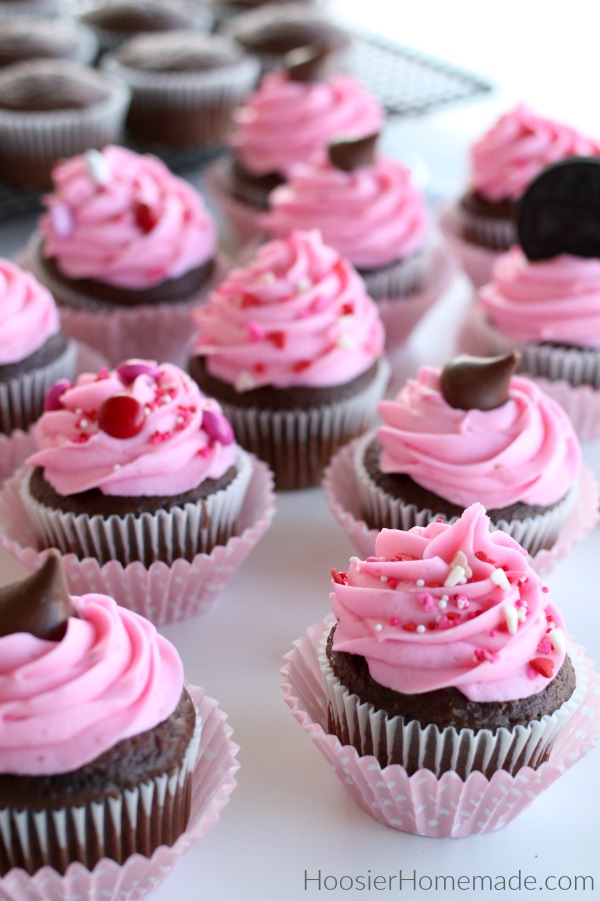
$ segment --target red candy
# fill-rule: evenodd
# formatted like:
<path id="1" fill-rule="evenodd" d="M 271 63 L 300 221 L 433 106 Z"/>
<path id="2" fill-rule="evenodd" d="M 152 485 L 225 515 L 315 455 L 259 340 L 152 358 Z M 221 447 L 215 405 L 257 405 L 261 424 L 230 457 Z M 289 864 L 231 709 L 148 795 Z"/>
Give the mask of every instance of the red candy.
<path id="1" fill-rule="evenodd" d="M 554 662 L 550 659 L 546 657 L 538 657 L 540 658 L 535 658 L 529 661 L 530 666 L 538 673 L 544 677 L 549 678 L 552 676 L 554 668 Z"/>
<path id="2" fill-rule="evenodd" d="M 112 437 L 123 439 L 134 437 L 142 430 L 145 420 L 144 408 L 136 399 L 127 394 L 116 394 L 103 402 L 98 411 L 98 425 L 100 429 Z"/>
<path id="3" fill-rule="evenodd" d="M 142 201 L 139 201 L 134 208 L 134 214 L 136 223 L 142 232 L 147 233 L 153 229 L 158 220 L 156 213 L 149 205 Z"/>

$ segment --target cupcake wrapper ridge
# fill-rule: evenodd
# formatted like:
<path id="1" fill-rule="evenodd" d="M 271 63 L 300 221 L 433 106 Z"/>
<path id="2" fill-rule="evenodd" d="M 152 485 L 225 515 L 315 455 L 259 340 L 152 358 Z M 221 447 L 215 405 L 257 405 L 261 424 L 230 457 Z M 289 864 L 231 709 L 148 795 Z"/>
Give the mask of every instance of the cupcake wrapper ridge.
<path id="1" fill-rule="evenodd" d="M 261 223 L 261 219 L 265 212 L 264 209 L 245 204 L 230 195 L 224 186 L 225 173 L 230 164 L 229 157 L 223 157 L 205 167 L 202 173 L 202 185 L 213 206 L 218 213 L 224 227 L 224 238 L 228 248 L 232 253 L 236 253 L 250 241 L 255 242 L 259 240 L 266 239 L 267 235 Z"/>
<path id="2" fill-rule="evenodd" d="M 63 555 L 63 564 L 70 591 L 76 595 L 95 592 L 111 595 L 120 604 L 144 616 L 157 625 L 180 621 L 205 612 L 235 573 L 253 547 L 269 528 L 276 510 L 272 474 L 264 463 L 252 458 L 252 472 L 237 524 L 237 533 L 223 545 L 215 546 L 209 554 L 199 553 L 190 561 L 178 559 L 170 566 L 159 561 L 146 568 L 140 561 L 124 566 L 116 560 L 102 565 L 93 558 L 78 559 L 72 552 Z M 21 498 L 22 481 L 29 474 L 22 468 L 5 482 L 0 493 L 0 545 L 30 570 L 39 569 L 49 552 L 37 550 L 36 537 Z"/>
<path id="3" fill-rule="evenodd" d="M 452 208 L 446 208 L 440 213 L 439 223 L 440 229 L 450 249 L 474 287 L 479 288 L 490 281 L 494 263 L 502 251 L 495 251 L 488 248 L 471 243 L 464 239 L 459 232 L 457 223 Z"/>
<path id="4" fill-rule="evenodd" d="M 42 413 L 45 395 L 52 385 L 60 378 L 72 378 L 75 372 L 78 350 L 75 341 L 69 341 L 63 353 L 44 366 L 21 374 L 17 377 L 6 382 L 0 382 L 0 433 L 9 434 L 16 429 L 26 430 Z"/>
<path id="5" fill-rule="evenodd" d="M 405 832 L 427 836 L 459 838 L 491 832 L 508 824 L 560 776 L 594 747 L 600 730 L 600 679 L 582 648 L 570 648 L 579 659 L 581 671 L 587 671 L 588 685 L 583 699 L 555 741 L 549 760 L 536 769 L 522 767 L 515 776 L 500 769 L 488 779 L 477 770 L 463 780 L 455 772 L 446 772 L 440 777 L 423 768 L 409 777 L 402 765 L 394 764 L 382 768 L 372 755 L 360 756 L 352 746 L 342 744 L 336 736 L 327 733 L 327 702 L 317 655 L 324 628 L 333 626 L 333 617 L 309 629 L 286 656 L 282 672 L 285 701 L 297 721 L 333 769 L 340 782 L 359 806 L 385 825 Z"/>

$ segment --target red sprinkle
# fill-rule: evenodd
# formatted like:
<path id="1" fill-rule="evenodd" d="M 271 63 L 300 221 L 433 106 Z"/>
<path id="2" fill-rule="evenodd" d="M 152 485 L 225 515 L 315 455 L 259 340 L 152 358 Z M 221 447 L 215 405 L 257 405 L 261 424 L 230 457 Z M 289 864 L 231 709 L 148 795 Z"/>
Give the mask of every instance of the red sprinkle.
<path id="1" fill-rule="evenodd" d="M 136 223 L 142 232 L 147 233 L 151 231 L 158 222 L 158 218 L 155 211 L 146 203 L 141 201 L 134 206 L 134 214 Z"/>
<path id="2" fill-rule="evenodd" d="M 313 364 L 310 360 L 299 360 L 292 365 L 292 370 L 297 373 L 303 372 Z"/>
<path id="3" fill-rule="evenodd" d="M 267 338 L 276 348 L 281 349 L 285 347 L 287 339 L 285 333 L 281 331 L 275 331 L 267 334 Z"/>
<path id="4" fill-rule="evenodd" d="M 417 627 L 417 624 L 413 622 L 407 622 L 402 625 L 403 630 L 408 632 L 412 632 L 416 631 Z"/>
<path id="5" fill-rule="evenodd" d="M 388 579 L 388 587 L 391 589 L 396 589 L 399 582 L 395 579 L 390 579 L 392 578 Z"/>
<path id="6" fill-rule="evenodd" d="M 529 661 L 529 665 L 538 673 L 544 677 L 549 678 L 552 676 L 554 668 L 554 661 L 546 657 L 538 657 Z"/>
<path id="7" fill-rule="evenodd" d="M 352 315 L 354 312 L 354 305 L 351 303 L 345 303 L 342 305 L 341 314 L 344 315 Z"/>
<path id="8" fill-rule="evenodd" d="M 257 374 L 264 374 L 266 367 L 264 363 L 260 362 L 259 362 L 254 365 L 254 369 Z"/>
<path id="9" fill-rule="evenodd" d="M 347 577 L 347 573 L 341 572 L 335 568 L 331 568 L 331 575 L 334 582 L 338 584 L 345 585 L 348 581 Z"/>
<path id="10" fill-rule="evenodd" d="M 495 566 L 495 561 L 491 558 L 483 551 L 475 551 L 475 557 L 482 562 L 486 562 Z"/>

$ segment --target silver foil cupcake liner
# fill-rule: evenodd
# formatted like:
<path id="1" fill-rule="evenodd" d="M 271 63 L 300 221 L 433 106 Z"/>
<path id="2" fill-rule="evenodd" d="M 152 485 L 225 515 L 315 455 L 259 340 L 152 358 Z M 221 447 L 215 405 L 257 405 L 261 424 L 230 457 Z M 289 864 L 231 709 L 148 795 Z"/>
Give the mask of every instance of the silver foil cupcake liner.
<path id="1" fill-rule="evenodd" d="M 5 382 L 0 382 L 0 433 L 7 435 L 18 429 L 25 431 L 42 414 L 45 395 L 55 381 L 61 378 L 72 379 L 75 372 L 78 350 L 75 341 L 68 341 L 65 350 L 55 359 L 41 367 L 22 374 Z"/>
<path id="2" fill-rule="evenodd" d="M 318 652 L 318 662 L 321 669 L 330 718 L 334 733 L 346 744 L 352 745 L 361 755 L 373 755 L 382 767 L 399 763 L 408 773 L 427 768 L 438 777 L 447 771 L 454 771 L 464 780 L 473 772 L 478 771 L 488 778 L 501 769 L 513 774 L 523 767 L 536 768 L 548 758 L 551 748 L 572 715 L 582 702 L 587 686 L 587 672 L 574 654 L 572 661 L 576 676 L 576 686 L 571 696 L 555 711 L 525 725 L 518 725 L 511 729 L 502 727 L 494 732 L 488 729 L 473 730 L 469 728 L 423 726 L 417 721 L 406 722 L 402 716 L 390 717 L 370 704 L 362 701 L 339 682 L 332 669 L 325 648 L 331 625 L 324 632 Z"/>
<path id="3" fill-rule="evenodd" d="M 0 807 L 0 838 L 5 864 L 8 868 L 19 867 L 31 872 L 60 858 L 62 872 L 67 869 L 75 848 L 78 861 L 91 870 L 99 858 L 110 857 L 121 863 L 136 852 L 150 856 L 154 848 L 162 844 L 171 845 L 186 828 L 191 798 L 192 776 L 197 760 L 203 722 L 197 712 L 195 728 L 180 765 L 133 788 L 109 795 L 103 801 L 36 812 Z"/>
<path id="4" fill-rule="evenodd" d="M 223 412 L 232 424 L 238 442 L 261 459 L 266 461 L 274 472 L 276 488 L 280 490 L 297 489 L 317 485 L 329 460 L 341 446 L 370 427 L 376 414 L 376 405 L 384 393 L 390 376 L 390 368 L 386 358 L 380 358 L 374 378 L 363 390 L 351 397 L 319 407 L 305 409 L 277 410 L 238 407 L 221 401 Z"/>
<path id="5" fill-rule="evenodd" d="M 200 553 L 210 553 L 215 546 L 224 544 L 235 534 L 237 522 L 253 469 L 249 456 L 240 449 L 236 461 L 237 474 L 229 485 L 209 496 L 169 510 L 160 509 L 152 513 L 144 512 L 139 515 L 111 516 L 76 514 L 47 507 L 31 496 L 29 489 L 30 475 L 22 484 L 22 500 L 41 548 L 56 547 L 63 553 L 75 553 L 80 559 L 94 557 L 101 565 L 112 560 L 118 560 L 125 566 L 134 561 L 141 561 L 149 565 L 157 559 L 169 564 L 180 558 L 191 559 Z"/>
<path id="6" fill-rule="evenodd" d="M 193 146 L 204 147 L 221 143 L 231 125 L 231 113 L 245 98 L 252 89 L 258 77 L 259 67 L 258 61 L 250 56 L 242 58 L 226 66 L 199 72 L 178 72 L 158 73 L 134 69 L 122 64 L 114 57 L 108 55 L 103 58 L 101 68 L 109 74 L 127 84 L 131 92 L 130 114 L 132 121 L 159 120 L 155 143 L 167 143 L 179 146 Z M 176 135 L 186 131 L 186 121 L 188 135 L 193 132 L 193 140 L 187 142 L 168 138 L 172 128 Z M 132 126 L 129 130 L 132 138 L 138 137 Z M 147 140 L 140 134 L 139 139 Z"/>
<path id="7" fill-rule="evenodd" d="M 459 516 L 450 517 L 432 508 L 422 508 L 394 497 L 379 487 L 370 476 L 364 462 L 365 452 L 375 437 L 375 432 L 370 432 L 355 443 L 353 460 L 356 476 L 356 484 L 363 516 L 376 529 L 387 528 L 407 530 L 416 526 L 423 526 L 440 518 L 448 522 L 455 522 Z M 573 506 L 577 501 L 579 487 L 577 482 L 563 499 L 544 512 L 521 519 L 491 519 L 491 527 L 506 532 L 532 555 L 545 548 L 551 548 L 558 538 L 561 529 L 566 521 Z"/>

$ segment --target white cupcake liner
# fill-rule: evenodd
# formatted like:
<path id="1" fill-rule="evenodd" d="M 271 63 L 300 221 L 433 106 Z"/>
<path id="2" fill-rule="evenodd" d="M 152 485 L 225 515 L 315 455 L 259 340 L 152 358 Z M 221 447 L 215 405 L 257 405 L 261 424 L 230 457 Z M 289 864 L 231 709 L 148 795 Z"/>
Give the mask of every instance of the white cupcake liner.
<path id="1" fill-rule="evenodd" d="M 473 285 L 478 289 L 491 280 L 494 263 L 502 252 L 492 250 L 466 241 L 459 232 L 458 223 L 454 214 L 454 208 L 449 207 L 441 211 L 439 219 L 440 229 L 449 247 Z"/>
<path id="2" fill-rule="evenodd" d="M 120 795 L 107 797 L 101 802 L 92 802 L 79 806 L 68 805 L 59 809 L 49 809 L 36 812 L 0 807 L 0 829 L 9 864 L 16 868 L 20 859 L 26 862 L 28 870 L 35 870 L 31 862 L 39 856 L 48 861 L 58 852 L 64 860 L 63 869 L 68 861 L 68 835 L 74 836 L 79 849 L 83 866 L 92 868 L 98 856 L 104 857 L 112 844 L 125 856 L 129 845 L 136 844 L 136 839 L 126 833 L 130 830 L 150 839 L 150 817 L 152 833 L 160 835 L 168 844 L 168 837 L 177 831 L 185 810 L 187 796 L 191 791 L 191 777 L 197 760 L 201 733 L 201 719 L 197 713 L 194 731 L 180 763 L 169 771 L 156 776 L 133 788 L 123 790 Z M 58 848 L 54 853 L 49 845 L 48 836 L 56 836 Z"/>
<path id="3" fill-rule="evenodd" d="M 481 307 L 474 305 L 467 312 L 457 336 L 457 352 L 477 355 L 492 356 L 504 354 L 516 347 L 522 354 L 519 369 L 535 380 L 544 391 L 555 399 L 568 414 L 580 439 L 594 439 L 600 437 L 600 349 L 572 348 L 563 348 L 516 342 L 501 333 L 492 324 Z"/>
<path id="4" fill-rule="evenodd" d="M 161 509 L 139 515 L 111 515 L 105 518 L 99 515 L 76 514 L 51 508 L 36 500 L 31 494 L 29 488 L 31 473 L 22 482 L 22 501 L 42 548 L 57 547 L 63 554 L 75 551 L 80 558 L 92 557 L 102 564 L 120 558 L 125 566 L 134 561 L 160 557 L 169 565 L 183 553 L 189 554 L 208 553 L 217 545 L 226 543 L 236 532 L 237 521 L 252 472 L 252 462 L 249 455 L 239 448 L 236 459 L 237 474 L 229 485 L 209 496 L 170 510 Z"/>
<path id="5" fill-rule="evenodd" d="M 101 302 L 88 300 L 84 294 L 78 292 L 76 281 L 70 285 L 54 280 L 44 265 L 40 253 L 41 235 L 34 235 L 28 247 L 20 257 L 23 266 L 31 271 L 50 291 L 59 305 L 62 325 L 66 332 L 78 341 L 86 344 L 102 355 L 111 366 L 129 358 L 156 359 L 186 368 L 195 341 L 197 329 L 193 314 L 195 309 L 204 303 L 209 293 L 224 276 L 229 264 L 223 253 L 216 256 L 214 270 L 204 286 L 186 300 L 168 301 L 128 307 L 109 303 L 103 308 Z"/>
<path id="6" fill-rule="evenodd" d="M 411 758 L 416 754 L 420 769 L 428 769 L 438 777 L 447 769 L 451 769 L 465 779 L 473 772 L 480 771 L 489 779 L 498 768 L 514 774 L 525 765 L 535 769 L 547 758 L 556 740 L 577 708 L 581 705 L 588 682 L 586 668 L 581 668 L 575 655 L 572 660 L 576 676 L 576 686 L 571 696 L 556 711 L 526 725 L 518 725 L 512 729 L 501 727 L 495 733 L 487 729 L 474 730 L 466 728 L 423 726 L 417 721 L 405 722 L 401 716 L 389 717 L 345 688 L 335 675 L 326 654 L 326 644 L 331 628 L 330 624 L 325 628 L 317 653 L 329 711 L 338 736 L 348 734 L 349 742 L 361 755 L 372 754 L 383 767 L 397 762 L 408 771 Z"/>
<path id="7" fill-rule="evenodd" d="M 5 160 L 18 160 L 30 169 L 34 180 L 25 187 L 45 187 L 50 184 L 50 169 L 57 159 L 71 157 L 92 147 L 101 148 L 107 144 L 119 143 L 130 98 L 129 90 L 124 84 L 106 75 L 102 75 L 86 67 L 69 64 L 69 68 L 84 82 L 89 81 L 95 84 L 99 80 L 108 87 L 108 96 L 103 100 L 84 108 L 35 112 L 23 111 L 0 110 L 0 157 Z M 56 66 L 57 73 L 68 65 L 65 61 L 35 60 L 28 64 L 33 71 L 37 65 L 42 65 L 49 72 Z M 13 175 L 9 165 L 5 164 L 3 172 L 7 180 L 13 181 Z"/>
<path id="8" fill-rule="evenodd" d="M 306 409 L 274 410 L 240 407 L 221 401 L 223 412 L 231 423 L 238 443 L 270 464 L 275 474 L 276 487 L 281 490 L 296 489 L 318 484 L 329 459 L 344 444 L 370 427 L 376 414 L 376 405 L 384 393 L 390 376 L 390 368 L 386 358 L 378 360 L 376 375 L 367 386 L 354 395 L 332 403 Z"/>
<path id="9" fill-rule="evenodd" d="M 188 690 L 195 704 L 201 724 L 200 745 L 192 775 L 192 795 L 190 819 L 185 831 L 172 846 L 161 845 L 149 859 L 135 853 L 121 865 L 109 859 L 102 859 L 91 872 L 78 863 L 71 864 L 62 876 L 51 867 L 43 867 L 32 877 L 20 868 L 11 869 L 2 879 L 0 891 L 3 901 L 96 901 L 103 897 L 112 901 L 128 901 L 145 898 L 161 884 L 182 856 L 218 822 L 220 815 L 237 783 L 235 775 L 239 767 L 237 759 L 238 747 L 231 739 L 232 730 L 227 724 L 227 717 L 218 707 L 217 702 L 207 696 L 201 688 L 188 685 Z"/>
<path id="10" fill-rule="evenodd" d="M 26 430 L 42 413 L 45 395 L 52 385 L 60 378 L 72 378 L 75 372 L 78 349 L 75 341 L 68 341 L 65 349 L 59 356 L 42 367 L 21 374 L 17 377 L 0 383 L 0 432 L 7 434 L 16 429 Z"/>
<path id="11" fill-rule="evenodd" d="M 361 757 L 352 746 L 342 745 L 336 736 L 327 734 L 327 702 L 317 655 L 317 650 L 325 628 L 334 624 L 331 618 L 310 628 L 307 634 L 298 640 L 285 658 L 282 687 L 286 703 L 305 732 L 333 769 L 343 786 L 363 809 L 385 825 L 405 832 L 427 836 L 459 838 L 491 832 L 508 824 L 560 776 L 593 748 L 600 730 L 600 680 L 582 648 L 573 645 L 572 650 L 579 659 L 580 670 L 588 672 L 588 682 L 583 701 L 570 718 L 554 745 L 549 760 L 536 769 L 524 767 L 514 775 L 499 769 L 489 780 L 480 772 L 473 772 L 463 781 L 456 773 L 448 772 L 439 777 L 429 770 L 421 769 L 409 777 L 402 765 L 396 764 L 382 768 L 373 756 Z"/>
<path id="12" fill-rule="evenodd" d="M 326 500 L 333 515 L 361 556 L 367 557 L 375 554 L 375 540 L 379 530 L 369 528 L 362 517 L 355 465 L 356 446 L 358 442 L 354 441 L 341 449 L 332 460 L 324 475 L 323 484 Z M 547 575 L 560 560 L 593 529 L 600 519 L 599 508 L 600 488 L 594 474 L 583 464 L 579 473 L 575 500 L 564 523 L 560 528 L 556 542 L 551 549 L 541 549 L 531 556 L 531 566 L 542 576 Z M 426 510 L 425 520 L 410 524 L 424 525 L 431 520 Z"/>
<path id="13" fill-rule="evenodd" d="M 243 249 L 248 242 L 258 242 L 267 238 L 267 234 L 261 222 L 266 210 L 246 204 L 235 198 L 228 192 L 225 186 L 225 174 L 230 164 L 230 156 L 225 156 L 204 167 L 202 174 L 202 187 L 218 214 L 223 232 L 223 237 L 232 253 L 236 253 Z"/>
<path id="14" fill-rule="evenodd" d="M 101 69 L 125 82 L 131 91 L 130 114 L 143 121 L 158 119 L 157 138 L 152 143 L 162 144 L 169 134 L 172 120 L 177 135 L 192 116 L 194 139 L 184 146 L 204 146 L 220 143 L 231 126 L 231 113 L 247 96 L 256 82 L 259 71 L 259 63 L 255 58 L 247 56 L 222 67 L 200 72 L 171 72 L 165 73 L 137 70 L 122 64 L 115 58 L 109 55 L 103 58 Z M 131 138 L 137 138 L 136 132 L 129 129 Z M 180 146 L 179 141 L 167 140 Z"/>
<path id="15" fill-rule="evenodd" d="M 367 448 L 375 438 L 375 432 L 372 431 L 356 442 L 353 462 L 356 485 L 360 500 L 360 508 L 367 520 L 378 524 L 376 531 L 382 528 L 400 529 L 406 531 L 415 526 L 422 526 L 440 518 L 446 521 L 455 522 L 459 516 L 449 518 L 439 510 L 431 508 L 421 508 L 414 504 L 405 502 L 387 493 L 373 481 L 365 465 L 364 459 Z M 536 554 L 539 550 L 553 546 L 573 506 L 577 502 L 578 484 L 575 484 L 563 499 L 545 512 L 519 520 L 510 520 L 505 518 L 491 519 L 491 526 L 507 533 L 532 555 Z"/>
<path id="16" fill-rule="evenodd" d="M 92 592 L 109 594 L 120 604 L 144 616 L 158 625 L 180 621 L 205 612 L 241 565 L 253 547 L 269 528 L 275 511 L 272 473 L 264 463 L 253 459 L 251 477 L 239 516 L 236 534 L 223 545 L 218 545 L 208 554 L 197 554 L 191 562 L 179 558 L 171 566 L 157 561 L 148 568 L 138 561 L 125 566 L 114 560 L 103 565 L 91 557 L 80 560 L 72 553 L 63 555 L 63 563 L 70 590 L 76 595 Z M 49 551 L 37 551 L 36 537 L 21 498 L 21 484 L 27 473 L 21 469 L 5 482 L 0 493 L 0 545 L 30 570 L 37 570 L 43 563 Z"/>

